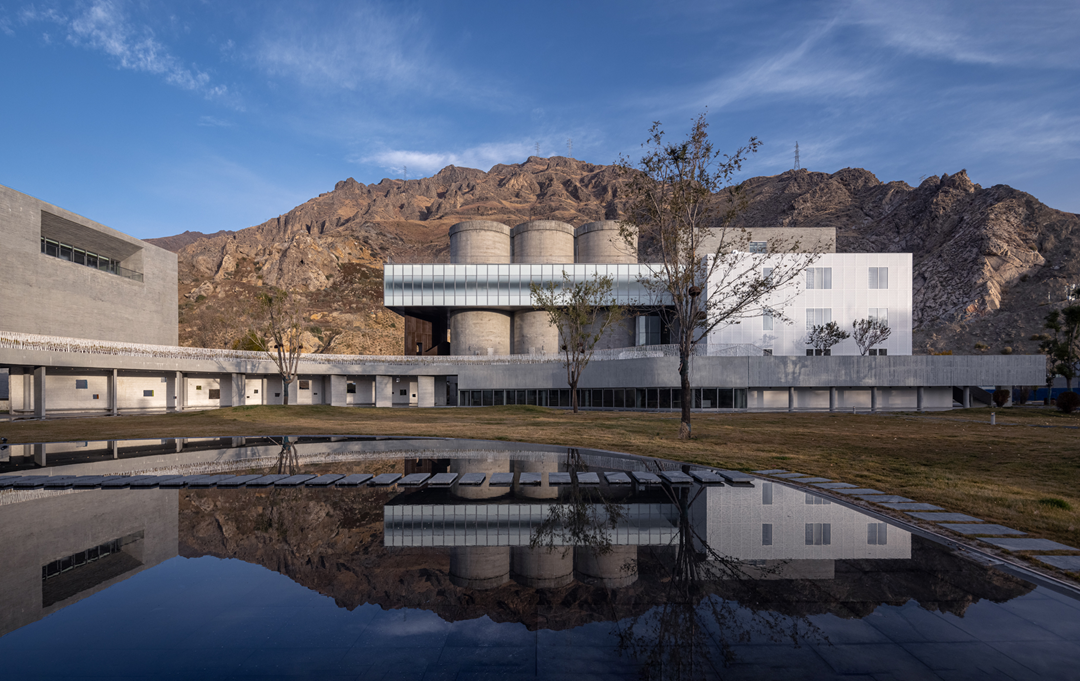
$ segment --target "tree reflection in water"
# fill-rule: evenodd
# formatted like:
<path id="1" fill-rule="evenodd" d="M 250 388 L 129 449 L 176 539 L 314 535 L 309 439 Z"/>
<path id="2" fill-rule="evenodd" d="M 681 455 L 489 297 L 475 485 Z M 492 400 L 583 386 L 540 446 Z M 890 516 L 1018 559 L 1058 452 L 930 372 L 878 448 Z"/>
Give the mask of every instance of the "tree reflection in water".
<path id="1" fill-rule="evenodd" d="M 286 435 L 279 444 L 272 438 L 268 438 L 273 442 L 281 446 L 276 466 L 276 474 L 296 475 L 300 469 L 298 451 L 295 445 L 290 440 Z"/>
<path id="2" fill-rule="evenodd" d="M 666 583 L 666 591 L 657 606 L 642 614 L 624 618 L 615 613 L 619 652 L 640 662 L 642 678 L 651 679 L 686 679 L 709 678 L 719 673 L 719 668 L 736 660 L 734 645 L 765 640 L 775 643 L 785 642 L 795 646 L 807 639 L 828 641 L 820 629 L 805 617 L 795 617 L 757 608 L 754 604 L 768 601 L 758 588 L 761 578 L 782 577 L 784 563 L 769 567 L 753 565 L 719 553 L 712 548 L 690 520 L 690 508 L 706 488 L 702 486 L 673 486 L 664 481 L 663 490 L 677 511 L 678 527 L 673 546 L 655 551 L 658 581 Z"/>
<path id="3" fill-rule="evenodd" d="M 619 653 L 640 663 L 642 679 L 687 679 L 710 678 L 736 659 L 734 645 L 765 640 L 796 645 L 807 639 L 828 640 L 810 620 L 754 607 L 769 600 L 758 588 L 761 578 L 782 578 L 785 563 L 765 567 L 744 562 L 716 552 L 692 524 L 690 509 L 707 487 L 700 485 L 674 486 L 664 481 L 661 488 L 676 512 L 677 530 L 670 546 L 656 547 L 641 546 L 639 550 L 652 552 L 645 567 L 658 572 L 651 581 L 664 585 L 656 606 L 638 614 L 618 613 L 620 599 L 610 599 Z M 585 548 L 601 556 L 612 552 L 612 538 L 619 523 L 627 517 L 627 507 L 594 490 L 578 484 L 577 475 L 589 468 L 576 449 L 568 449 L 565 468 L 572 473 L 570 485 L 547 510 L 546 515 L 531 537 L 530 547 L 567 552 L 574 547 Z M 641 566 L 635 558 L 621 566 L 622 573 L 637 575 Z"/>
<path id="4" fill-rule="evenodd" d="M 571 483 L 559 496 L 558 502 L 549 505 L 544 518 L 531 534 L 529 547 L 533 549 L 545 547 L 550 551 L 561 550 L 564 556 L 576 547 L 587 547 L 597 555 L 605 555 L 612 552 L 612 534 L 620 522 L 626 518 L 626 507 L 593 489 L 589 489 L 579 483 L 577 474 L 588 470 L 577 449 L 569 447 L 565 461 L 566 471 L 571 473 Z M 623 566 L 623 570 L 633 569 L 637 566 Z"/>

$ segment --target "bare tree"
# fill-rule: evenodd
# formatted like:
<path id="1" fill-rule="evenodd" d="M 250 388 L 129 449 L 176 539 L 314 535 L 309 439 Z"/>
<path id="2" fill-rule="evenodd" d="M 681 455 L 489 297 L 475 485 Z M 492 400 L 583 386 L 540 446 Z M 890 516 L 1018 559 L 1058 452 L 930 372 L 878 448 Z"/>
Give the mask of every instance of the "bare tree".
<path id="1" fill-rule="evenodd" d="M 887 340 L 891 334 L 891 330 L 887 322 L 883 319 L 872 317 L 854 321 L 852 335 L 860 351 L 860 356 L 865 356 L 870 348 Z"/>
<path id="2" fill-rule="evenodd" d="M 596 344 L 606 332 L 625 317 L 625 309 L 613 301 L 613 277 L 596 275 L 592 279 L 577 281 L 563 270 L 561 284 L 553 281 L 542 285 L 531 283 L 530 290 L 534 306 L 547 312 L 550 324 L 559 330 L 559 351 L 563 354 L 571 393 L 573 412 L 579 413 L 577 386 L 581 376 L 594 354 Z"/>
<path id="3" fill-rule="evenodd" d="M 302 352 L 303 316 L 299 302 L 290 291 L 274 289 L 259 296 L 259 303 L 262 321 L 260 325 L 253 329 L 246 339 L 252 348 L 265 353 L 274 363 L 282 380 L 283 405 L 289 405 L 289 386 L 297 377 L 297 367 Z"/>
<path id="4" fill-rule="evenodd" d="M 785 289 L 793 292 L 799 274 L 815 259 L 813 255 L 799 253 L 799 243 L 770 244 L 772 252 L 751 252 L 750 233 L 731 227 L 733 220 L 747 207 L 749 199 L 743 186 L 733 182 L 745 159 L 761 145 L 755 137 L 730 156 L 715 150 L 708 138 L 706 117 L 703 113 L 695 120 L 687 140 L 668 144 L 659 122 L 653 124 L 641 161 L 635 165 L 620 157 L 619 165 L 629 178 L 627 214 L 621 222 L 620 233 L 629 246 L 637 240 L 651 272 L 641 280 L 678 344 L 682 410 L 679 439 L 691 438 L 691 360 L 697 346 L 715 328 L 772 311 L 774 318 L 786 323 L 791 321 L 782 314 L 784 300 L 777 300 Z"/>
<path id="5" fill-rule="evenodd" d="M 826 355 L 831 353 L 831 348 L 850 337 L 849 333 L 840 328 L 837 322 L 831 321 L 824 324 L 817 325 L 813 325 L 810 332 L 807 337 L 806 344 L 811 346 L 818 354 Z"/>

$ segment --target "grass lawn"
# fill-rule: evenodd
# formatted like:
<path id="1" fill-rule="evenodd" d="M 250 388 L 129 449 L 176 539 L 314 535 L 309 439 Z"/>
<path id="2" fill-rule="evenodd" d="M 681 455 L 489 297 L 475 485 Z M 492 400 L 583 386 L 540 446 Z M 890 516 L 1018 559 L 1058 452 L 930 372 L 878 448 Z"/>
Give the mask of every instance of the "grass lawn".
<path id="1" fill-rule="evenodd" d="M 576 415 L 562 410 L 526 406 L 461 409 L 366 409 L 319 406 L 253 406 L 176 414 L 0 423 L 0 434 L 15 442 L 281 434 L 379 434 L 496 439 L 605 449 L 750 471 L 783 468 L 874 488 L 965 513 L 1074 546 L 1080 546 L 1080 429 L 1080 414 L 1064 415 L 1049 409 L 1022 407 L 996 410 L 998 426 L 991 426 L 989 409 L 977 409 L 923 414 L 901 413 L 866 415 L 816 413 L 694 414 L 694 440 L 679 442 L 677 413 L 589 412 Z"/>

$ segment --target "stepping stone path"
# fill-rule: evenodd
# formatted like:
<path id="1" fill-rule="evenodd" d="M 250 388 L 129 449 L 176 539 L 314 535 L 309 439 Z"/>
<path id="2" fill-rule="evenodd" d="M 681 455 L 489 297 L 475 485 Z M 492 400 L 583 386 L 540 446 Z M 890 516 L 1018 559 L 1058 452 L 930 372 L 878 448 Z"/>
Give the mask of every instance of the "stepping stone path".
<path id="1" fill-rule="evenodd" d="M 1046 539 L 1016 536 L 1008 537 L 1001 535 L 1025 535 L 1026 533 L 1000 525 L 990 523 L 966 514 L 945 512 L 941 507 L 926 503 L 922 503 L 896 495 L 885 494 L 881 491 L 793 472 L 782 469 L 754 471 L 757 475 L 779 479 L 785 482 L 806 483 L 823 490 L 851 496 L 893 510 L 904 511 L 914 518 L 936 524 L 940 527 L 978 540 L 1008 551 L 1025 552 L 1069 551 L 1080 554 L 1080 549 Z M 1080 572 L 1080 555 L 1033 555 L 1032 557 L 1046 564 L 1067 571 Z"/>

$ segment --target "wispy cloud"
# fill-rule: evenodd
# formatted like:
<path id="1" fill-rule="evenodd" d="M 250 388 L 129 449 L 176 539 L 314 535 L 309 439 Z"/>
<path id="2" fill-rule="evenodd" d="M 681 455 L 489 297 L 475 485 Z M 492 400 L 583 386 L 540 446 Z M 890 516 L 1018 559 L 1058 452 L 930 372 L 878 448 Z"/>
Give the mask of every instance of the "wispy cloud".
<path id="1" fill-rule="evenodd" d="M 350 159 L 356 162 L 372 163 L 388 171 L 397 173 L 407 166 L 410 175 L 416 176 L 434 173 L 449 165 L 474 168 L 486 170 L 497 164 L 520 163 L 535 152 L 534 142 L 521 142 L 487 143 L 454 152 L 428 152 L 400 149 L 389 149 L 366 156 Z"/>
<path id="2" fill-rule="evenodd" d="M 969 2 L 946 2 L 942 0 L 906 0 L 887 2 L 872 0 L 852 0 L 846 11 L 841 13 L 842 21 L 867 29 L 883 44 L 911 55 L 968 64 L 1046 66 L 1074 69 L 1080 66 L 1080 6 L 1072 0 L 1027 0 L 1018 3 L 1001 0 L 982 0 L 974 5 Z"/>
<path id="3" fill-rule="evenodd" d="M 168 83 L 182 89 L 197 93 L 207 98 L 238 106 L 238 100 L 226 85 L 214 82 L 209 74 L 193 66 L 187 66 L 159 41 L 150 27 L 133 23 L 128 17 L 121 2 L 114 0 L 95 0 L 79 5 L 69 13 L 54 6 L 42 8 L 30 6 L 19 15 L 24 23 L 50 22 L 61 26 L 66 32 L 66 38 L 73 45 L 101 52 L 113 58 L 120 68 L 160 76 Z"/>

